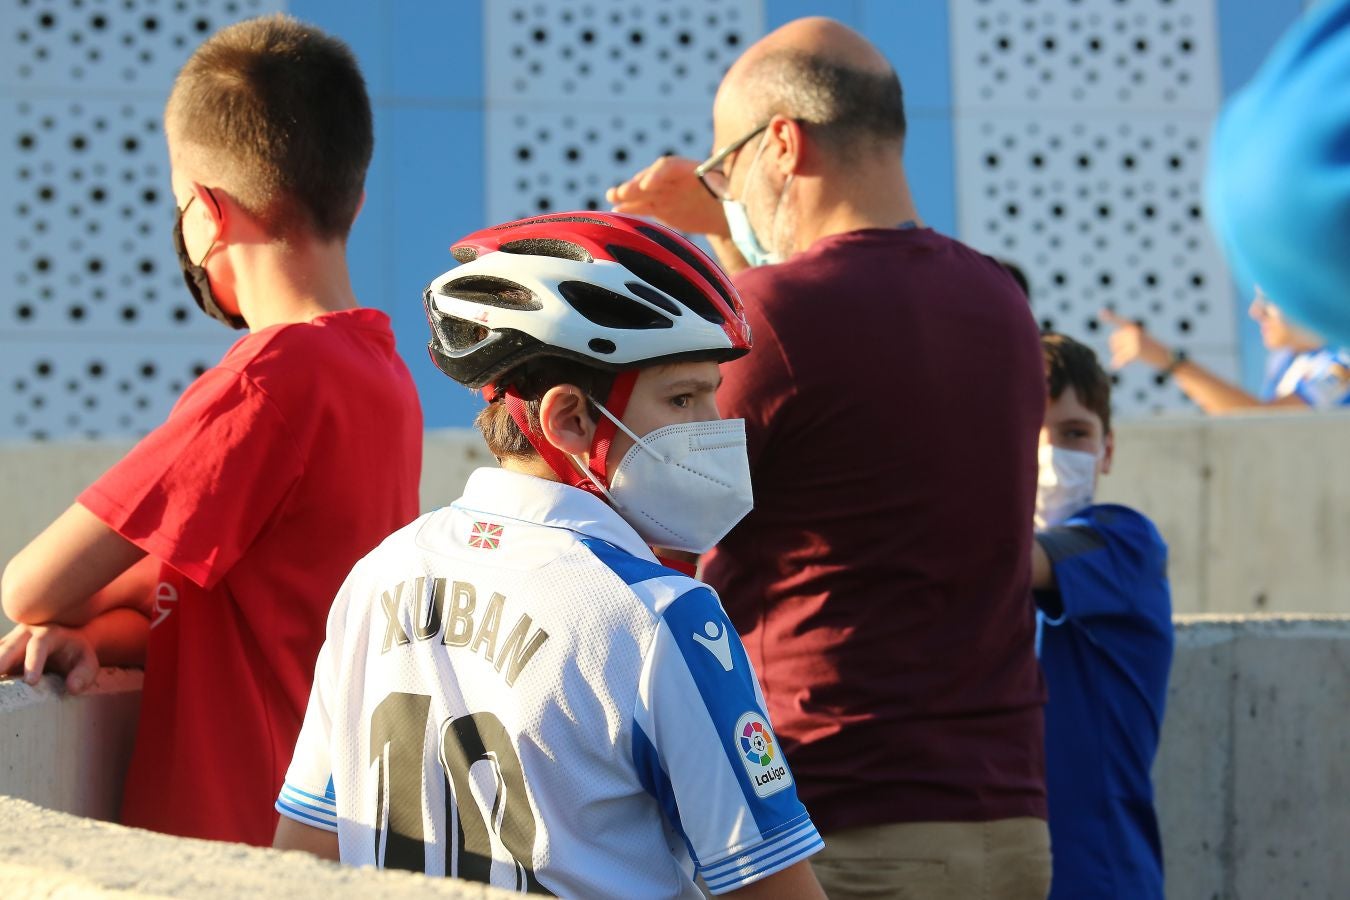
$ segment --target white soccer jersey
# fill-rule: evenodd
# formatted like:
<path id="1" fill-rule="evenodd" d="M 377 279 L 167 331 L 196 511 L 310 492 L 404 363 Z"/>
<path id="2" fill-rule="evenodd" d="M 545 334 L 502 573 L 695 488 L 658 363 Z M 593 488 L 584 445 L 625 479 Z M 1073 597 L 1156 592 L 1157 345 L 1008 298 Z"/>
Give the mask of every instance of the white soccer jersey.
<path id="1" fill-rule="evenodd" d="M 767 720 L 757 678 L 719 601 L 708 587 L 660 565 L 638 535 L 603 502 L 578 489 L 503 470 L 481 469 L 471 475 L 464 498 L 397 531 L 355 567 L 334 602 L 303 728 L 276 809 L 300 822 L 338 832 L 342 861 L 456 876 L 520 890 L 581 897 L 696 897 L 695 867 L 714 894 L 732 890 L 798 862 L 824 845 L 795 792 L 793 778 Z"/>

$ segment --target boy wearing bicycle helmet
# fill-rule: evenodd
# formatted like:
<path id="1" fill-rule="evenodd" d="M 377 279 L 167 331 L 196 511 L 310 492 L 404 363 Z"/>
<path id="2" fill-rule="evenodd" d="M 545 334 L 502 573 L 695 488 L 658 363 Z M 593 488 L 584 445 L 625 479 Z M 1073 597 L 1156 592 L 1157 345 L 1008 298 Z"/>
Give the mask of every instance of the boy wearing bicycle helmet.
<path id="1" fill-rule="evenodd" d="M 714 398 L 720 362 L 746 354 L 751 339 L 734 287 L 706 256 L 674 232 L 624 215 L 579 213 L 523 220 L 472 234 L 452 248 L 462 266 L 436 279 L 425 292 L 433 361 L 456 381 L 482 391 L 490 403 L 477 422 L 502 468 L 474 471 L 460 499 L 395 533 L 353 570 L 334 604 L 308 713 L 277 808 L 283 815 L 275 843 L 350 862 L 455 876 L 524 891 L 588 897 L 699 897 L 696 873 L 714 894 L 823 897 L 805 859 L 822 846 L 764 711 L 763 695 L 739 639 L 712 590 L 658 560 L 651 546 L 703 553 L 752 508 L 742 422 L 719 420 Z"/>

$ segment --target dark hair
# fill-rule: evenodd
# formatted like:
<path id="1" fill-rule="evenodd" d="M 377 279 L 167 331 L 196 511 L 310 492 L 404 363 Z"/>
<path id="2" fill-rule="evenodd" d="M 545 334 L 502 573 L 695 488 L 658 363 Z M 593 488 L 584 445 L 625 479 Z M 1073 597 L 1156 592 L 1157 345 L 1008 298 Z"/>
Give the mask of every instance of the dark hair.
<path id="1" fill-rule="evenodd" d="M 1067 387 L 1072 387 L 1079 401 L 1088 409 L 1100 417 L 1104 433 L 1111 432 L 1111 379 L 1100 364 L 1096 355 L 1089 347 L 1067 336 L 1056 333 L 1044 333 L 1041 338 L 1045 364 L 1048 392 L 1051 400 L 1058 400 Z"/>
<path id="2" fill-rule="evenodd" d="M 1024 271 L 1014 262 L 1010 260 L 999 257 L 996 261 L 1001 265 L 1004 270 L 1008 272 L 1026 297 L 1030 302 L 1030 286 Z"/>
<path id="3" fill-rule="evenodd" d="M 756 121 L 766 121 L 774 114 L 786 115 L 806 125 L 811 133 L 840 158 L 849 158 L 862 149 L 876 149 L 878 144 L 902 142 L 907 131 L 901 84 L 895 71 L 888 66 L 884 71 L 872 71 L 845 66 L 799 50 L 779 50 L 766 53 L 754 68 L 746 94 Z"/>
<path id="4" fill-rule="evenodd" d="M 615 373 L 602 371 L 574 360 L 550 356 L 533 359 L 503 375 L 496 384 L 502 393 L 509 384 L 522 396 L 532 430 L 538 433 L 541 401 L 549 389 L 562 384 L 574 384 L 589 396 L 604 401 L 608 396 L 615 378 Z M 482 434 L 489 451 L 500 460 L 505 458 L 524 459 L 538 455 L 536 450 L 507 411 L 500 392 L 495 400 L 477 414 L 475 424 Z M 588 408 L 593 420 L 602 415 L 588 403 Z"/>
<path id="5" fill-rule="evenodd" d="M 288 16 L 278 14 L 249 19 L 220 30 L 198 47 L 177 75 L 166 109 L 165 124 L 173 140 L 202 153 L 201 160 L 245 209 L 258 218 L 272 235 L 280 238 L 303 228 L 326 240 L 346 238 L 358 209 L 373 148 L 372 114 L 365 84 L 352 51 L 343 42 Z"/>

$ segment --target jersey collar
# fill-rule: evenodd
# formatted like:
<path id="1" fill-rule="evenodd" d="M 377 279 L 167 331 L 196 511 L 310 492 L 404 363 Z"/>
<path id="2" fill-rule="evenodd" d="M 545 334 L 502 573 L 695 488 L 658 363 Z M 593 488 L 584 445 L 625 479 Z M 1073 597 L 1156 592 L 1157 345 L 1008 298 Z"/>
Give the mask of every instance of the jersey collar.
<path id="1" fill-rule="evenodd" d="M 494 468 L 479 468 L 470 475 L 461 498 L 454 503 L 455 507 L 553 528 L 567 529 L 584 537 L 602 540 L 644 560 L 658 562 L 649 547 L 629 524 L 601 499 L 579 488 L 525 474 Z"/>

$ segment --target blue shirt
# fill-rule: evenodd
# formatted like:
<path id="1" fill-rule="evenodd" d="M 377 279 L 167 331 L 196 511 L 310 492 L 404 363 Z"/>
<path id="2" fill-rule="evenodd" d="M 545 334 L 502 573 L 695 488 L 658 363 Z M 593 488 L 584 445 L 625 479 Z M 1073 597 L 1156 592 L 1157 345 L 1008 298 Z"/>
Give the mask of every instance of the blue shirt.
<path id="1" fill-rule="evenodd" d="M 1138 512 L 1118 505 L 1095 505 L 1084 510 L 1060 525 L 1037 533 L 1036 539 L 1051 560 L 1059 589 L 1036 592 L 1039 655 L 1049 693 L 1046 715 L 1047 784 L 1053 863 L 1051 898 L 1162 898 L 1163 890 L 1162 855 L 1149 772 L 1157 749 L 1173 648 L 1170 591 L 1166 575 L 1166 546 L 1153 524 Z"/>
<path id="2" fill-rule="evenodd" d="M 1294 393 L 1313 409 L 1334 409 L 1350 406 L 1350 351 L 1331 347 L 1298 353 L 1288 350 L 1277 351 L 1269 358 L 1265 381 L 1262 391 L 1262 399 L 1271 401 Z"/>

